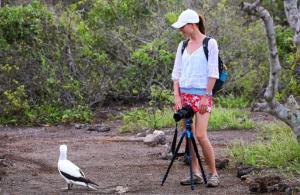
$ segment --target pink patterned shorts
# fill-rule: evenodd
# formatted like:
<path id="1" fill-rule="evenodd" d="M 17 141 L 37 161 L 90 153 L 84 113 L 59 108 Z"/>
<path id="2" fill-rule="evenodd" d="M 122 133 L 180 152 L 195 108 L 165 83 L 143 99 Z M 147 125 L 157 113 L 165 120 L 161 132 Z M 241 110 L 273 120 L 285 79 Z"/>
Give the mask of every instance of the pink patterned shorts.
<path id="1" fill-rule="evenodd" d="M 200 102 L 202 98 L 204 95 L 189 94 L 185 93 L 181 93 L 181 98 L 182 106 L 189 105 L 193 108 L 194 112 L 199 112 L 200 104 Z M 212 96 L 208 96 L 209 100 L 208 98 L 207 112 L 211 113 L 213 104 L 212 100 Z"/>

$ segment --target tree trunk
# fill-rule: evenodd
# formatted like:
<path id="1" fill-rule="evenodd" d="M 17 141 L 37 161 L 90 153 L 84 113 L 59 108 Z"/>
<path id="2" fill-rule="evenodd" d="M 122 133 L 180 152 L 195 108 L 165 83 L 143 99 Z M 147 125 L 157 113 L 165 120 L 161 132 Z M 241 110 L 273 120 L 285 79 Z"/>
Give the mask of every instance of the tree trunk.
<path id="1" fill-rule="evenodd" d="M 289 25 L 293 30 L 295 33 L 294 38 L 293 40 L 297 48 L 297 53 L 296 57 L 295 62 L 297 65 L 296 69 L 295 67 L 296 73 L 300 74 L 300 11 L 297 5 L 297 0 L 284 0 L 284 6 L 285 12 Z M 300 84 L 300 81 L 298 81 L 298 84 Z"/>
<path id="2" fill-rule="evenodd" d="M 295 33 L 294 38 L 294 42 L 297 46 L 299 52 L 300 46 L 300 14 L 299 10 L 297 6 L 297 0 L 284 0 L 284 7 L 286 16 L 288 20 L 288 22 L 290 26 L 294 31 Z"/>
<path id="3" fill-rule="evenodd" d="M 263 20 L 265 27 L 268 41 L 268 45 L 270 54 L 270 68 L 269 81 L 268 86 L 264 94 L 264 97 L 267 103 L 256 104 L 256 110 L 260 110 L 267 111 L 283 121 L 291 127 L 297 137 L 298 143 L 300 143 L 300 112 L 299 107 L 293 96 L 290 97 L 288 102 L 290 106 L 286 106 L 276 101 L 275 96 L 278 90 L 278 85 L 281 67 L 279 59 L 278 54 L 276 43 L 274 27 L 273 20 L 268 11 L 264 7 L 260 6 L 260 1 L 256 0 L 253 4 L 247 3 L 242 3 L 242 9 L 249 14 L 259 16 Z"/>

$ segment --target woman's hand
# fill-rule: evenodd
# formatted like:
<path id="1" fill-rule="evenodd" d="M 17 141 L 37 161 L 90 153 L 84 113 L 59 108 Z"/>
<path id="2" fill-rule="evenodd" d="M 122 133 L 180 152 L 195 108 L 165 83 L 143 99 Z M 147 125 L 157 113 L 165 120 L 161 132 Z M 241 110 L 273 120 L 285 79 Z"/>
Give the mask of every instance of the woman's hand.
<path id="1" fill-rule="evenodd" d="M 199 111 L 200 114 L 205 114 L 207 111 L 209 102 L 208 102 L 209 100 L 209 96 L 205 95 L 201 98 L 200 102 Z"/>
<path id="2" fill-rule="evenodd" d="M 182 108 L 181 100 L 180 95 L 175 95 L 174 97 L 175 111 L 177 111 Z"/>

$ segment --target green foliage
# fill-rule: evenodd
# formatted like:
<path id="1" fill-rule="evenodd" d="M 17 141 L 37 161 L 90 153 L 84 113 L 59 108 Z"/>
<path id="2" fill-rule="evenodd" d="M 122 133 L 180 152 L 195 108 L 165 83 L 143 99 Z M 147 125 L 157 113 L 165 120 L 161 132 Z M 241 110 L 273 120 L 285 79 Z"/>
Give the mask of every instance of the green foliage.
<path id="1" fill-rule="evenodd" d="M 171 90 L 166 89 L 162 89 L 162 88 L 156 85 L 152 85 L 151 88 L 151 97 L 150 106 L 152 106 L 158 103 L 158 104 L 167 105 L 172 105 L 174 97 Z"/>
<path id="2" fill-rule="evenodd" d="M 83 122 L 88 122 L 92 120 L 93 115 L 90 109 L 86 106 L 79 106 L 69 109 L 63 109 L 61 106 L 57 105 L 39 105 L 25 113 L 28 120 L 30 124 L 53 124 L 62 122 L 67 123 L 82 121 Z"/>
<path id="3" fill-rule="evenodd" d="M 288 96 L 292 94 L 295 96 L 300 96 L 300 91 L 299 86 L 300 76 L 297 72 L 296 70 L 298 66 L 297 59 L 298 59 L 296 51 L 297 50 L 295 45 L 293 41 L 294 32 L 289 28 L 286 28 L 282 26 L 276 26 L 275 30 L 276 34 L 276 41 L 278 50 L 279 58 L 281 63 L 282 69 L 280 80 L 280 81 L 284 87 L 280 88 L 279 93 L 278 95 L 277 93 L 277 100 L 281 101 L 288 97 Z"/>
<path id="4" fill-rule="evenodd" d="M 59 15 L 54 15 L 45 5 L 38 1 L 34 1 L 26 6 L 18 6 L 4 7 L 0 9 L 0 48 L 3 56 L 0 60 L 0 76 L 4 79 L 0 81 L 0 103 L 5 106 L 1 107 L 0 112 L 2 116 L 2 123 L 26 124 L 68 122 L 75 120 L 90 120 L 90 111 L 88 108 L 82 109 L 79 105 L 86 105 L 90 101 L 94 101 L 97 97 L 101 102 L 101 96 L 98 91 L 94 92 L 95 87 L 105 93 L 106 82 L 102 85 L 102 80 L 106 78 L 105 72 L 98 67 L 105 68 L 110 64 L 107 59 L 107 55 L 100 50 L 95 51 L 91 47 L 92 39 L 91 34 L 79 15 L 72 6 Z M 90 63 L 83 63 L 86 61 Z"/>
<path id="5" fill-rule="evenodd" d="M 216 104 L 218 107 L 227 108 L 236 108 L 243 109 L 249 107 L 251 102 L 246 97 L 242 96 L 238 97 L 232 94 L 225 96 L 220 96 L 216 97 Z"/>
<path id="6" fill-rule="evenodd" d="M 250 118 L 249 120 L 249 115 L 250 113 L 244 110 L 236 109 L 231 109 L 219 107 L 217 107 L 213 109 L 211 116 L 209 120 L 209 128 L 210 130 L 239 129 L 250 129 L 254 128 L 254 123 Z"/>
<path id="7" fill-rule="evenodd" d="M 237 143 L 232 146 L 231 151 L 233 157 L 239 161 L 244 163 L 250 165 L 257 167 L 266 167 L 277 168 L 293 173 L 299 171 L 300 163 L 300 146 L 292 132 L 289 127 L 282 123 L 274 123 L 272 124 L 262 125 L 258 127 L 263 130 L 263 138 L 261 138 L 255 143 L 249 145 L 241 143 Z"/>
<path id="8" fill-rule="evenodd" d="M 74 122 L 79 121 L 90 122 L 92 118 L 93 115 L 91 111 L 88 106 L 82 106 L 80 105 L 72 109 L 68 109 L 63 111 L 61 119 L 64 122 Z"/>
<path id="9" fill-rule="evenodd" d="M 151 116 L 158 109 L 162 110 L 165 105 L 171 104 L 172 98 L 170 91 L 172 82 L 170 78 L 176 50 L 179 42 L 184 39 L 177 30 L 170 28 L 171 23 L 175 22 L 178 15 L 191 2 L 174 0 L 158 1 L 118 0 L 108 1 L 104 0 L 61 2 L 50 8 L 40 1 L 35 0 L 25 5 L 5 6 L 0 9 L 0 105 L 0 115 L 5 123 L 34 123 L 63 120 L 68 121 L 74 118 L 87 118 L 76 116 L 78 106 L 83 105 L 95 106 L 114 100 L 129 102 L 133 100 L 146 101 L 150 100 Z M 226 107 L 235 107 L 242 108 L 249 104 L 267 86 L 269 71 L 268 59 L 269 55 L 263 24 L 258 20 L 254 22 L 242 14 L 236 2 L 225 0 L 212 2 L 206 0 L 192 4 L 198 12 L 206 17 L 207 34 L 217 38 L 222 58 L 229 67 L 230 77 L 225 87 L 225 94 L 233 94 L 233 97 L 219 99 L 219 105 Z M 279 54 L 283 67 L 279 92 L 276 97 L 281 100 L 290 94 L 300 95 L 299 76 L 296 72 L 299 57 L 294 54 L 295 48 L 292 42 L 293 33 L 285 27 L 282 18 L 282 2 L 275 0 L 275 8 L 269 7 L 275 15 L 280 15 L 278 21 L 280 26 L 276 26 L 276 36 Z M 42 108 L 53 111 L 53 115 L 45 114 L 42 119 L 37 116 Z M 264 2 L 264 6 L 272 6 L 269 2 Z M 62 118 L 64 110 L 67 116 Z"/>
<path id="10" fill-rule="evenodd" d="M 165 78 L 170 78 L 171 67 L 170 65 L 174 58 L 174 53 L 170 52 L 167 45 L 164 41 L 159 39 L 155 39 L 150 43 L 145 45 L 141 48 L 136 50 L 132 53 L 132 65 L 125 70 L 125 78 L 121 80 L 117 85 L 118 88 L 124 87 L 124 89 L 140 94 L 145 94 L 149 95 L 151 92 L 151 86 L 156 83 L 158 83 L 163 86 L 169 86 L 170 80 Z M 147 78 L 149 79 L 142 79 Z"/>
<path id="11" fill-rule="evenodd" d="M 179 15 L 178 13 L 170 12 L 166 14 L 165 17 L 165 18 L 169 25 L 170 25 L 177 21 L 177 19 Z"/>
<path id="12" fill-rule="evenodd" d="M 268 69 L 269 65 L 268 62 L 269 55 L 263 23 L 258 19 L 254 21 L 247 18 L 238 6 L 238 3 L 234 3 L 229 0 L 224 0 L 213 3 L 214 7 L 211 9 L 209 1 L 205 1 L 202 12 L 206 19 L 207 32 L 206 34 L 211 35 L 217 40 L 222 58 L 229 70 L 229 76 L 228 80 L 225 84 L 224 94 L 235 94 L 233 95 L 248 97 L 250 101 L 253 96 L 258 96 L 261 89 L 264 88 L 268 81 Z"/>
<path id="13" fill-rule="evenodd" d="M 0 35 L 2 43 L 11 44 L 19 43 L 32 45 L 38 41 L 37 37 L 42 31 L 41 19 L 49 20 L 50 18 L 47 12 L 45 7 L 37 1 L 32 1 L 34 2 L 24 7 L 20 6 L 12 7 L 7 7 L 0 9 Z"/>
<path id="14" fill-rule="evenodd" d="M 4 108 L 4 114 L 8 114 L 11 112 L 15 113 L 17 112 L 21 112 L 29 109 L 29 106 L 26 97 L 27 99 L 27 94 L 26 96 L 24 85 L 21 85 L 17 87 L 15 91 L 9 90 L 5 91 L 4 94 L 7 100 L 7 103 Z M 15 82 L 17 82 L 16 80 Z"/>
<path id="15" fill-rule="evenodd" d="M 152 109 L 146 108 L 141 108 L 137 109 L 134 109 L 128 112 L 123 114 L 123 123 L 124 123 L 120 129 L 121 132 L 133 132 L 148 128 L 158 129 L 171 126 L 174 125 L 173 115 L 173 111 L 167 108 L 162 109 L 162 110 L 158 109 L 153 113 Z"/>

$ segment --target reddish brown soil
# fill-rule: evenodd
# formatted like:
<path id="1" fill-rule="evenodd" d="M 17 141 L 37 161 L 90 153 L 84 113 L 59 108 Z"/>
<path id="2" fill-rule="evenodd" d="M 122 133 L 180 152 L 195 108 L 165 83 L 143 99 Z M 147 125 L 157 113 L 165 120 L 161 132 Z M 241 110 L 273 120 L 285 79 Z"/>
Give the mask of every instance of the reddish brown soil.
<path id="1" fill-rule="evenodd" d="M 113 125 L 111 131 L 103 133 L 87 131 L 83 129 L 76 129 L 72 126 L 39 127 L 35 128 L 0 128 L 0 194 L 54 194 L 69 193 L 60 189 L 67 186 L 64 181 L 58 173 L 57 168 L 57 164 L 59 152 L 59 144 L 68 144 L 68 159 L 72 161 L 82 169 L 87 177 L 99 184 L 100 188 L 97 192 L 93 191 L 88 191 L 85 187 L 75 186 L 72 192 L 83 194 L 87 193 L 92 194 L 107 194 L 114 193 L 117 186 L 128 187 L 127 194 L 231 194 L 248 194 L 248 188 L 240 179 L 236 177 L 236 169 L 234 164 L 231 159 L 228 169 L 218 171 L 222 180 L 220 186 L 216 188 L 208 188 L 203 185 L 197 185 L 193 192 L 189 186 L 181 186 L 178 181 L 189 173 L 188 166 L 177 160 L 173 166 L 163 187 L 160 183 L 170 161 L 161 159 L 161 153 L 166 150 L 165 146 L 150 147 L 141 142 L 129 140 L 134 134 L 120 134 Z M 209 133 L 212 142 L 214 146 L 217 158 L 221 159 L 229 156 L 227 151 L 227 146 L 235 140 L 240 139 L 247 141 L 251 141 L 255 139 L 255 134 L 254 130 L 248 130 L 246 131 L 238 130 L 226 131 L 214 131 Z M 172 134 L 169 134 L 166 139 L 171 142 Z"/>

